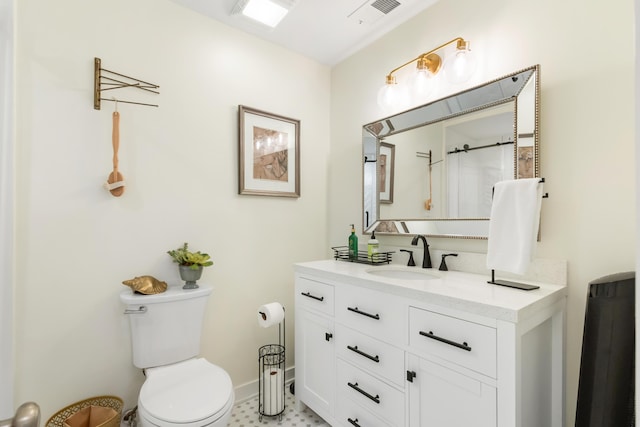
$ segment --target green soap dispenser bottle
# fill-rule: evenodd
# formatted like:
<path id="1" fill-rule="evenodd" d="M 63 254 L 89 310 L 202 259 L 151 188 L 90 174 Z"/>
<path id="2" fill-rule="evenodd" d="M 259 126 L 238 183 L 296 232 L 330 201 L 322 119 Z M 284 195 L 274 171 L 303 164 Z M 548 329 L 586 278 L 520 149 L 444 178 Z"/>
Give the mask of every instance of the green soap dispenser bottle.
<path id="1" fill-rule="evenodd" d="M 351 224 L 351 233 L 348 239 L 349 259 L 353 260 L 357 260 L 358 256 L 358 238 L 356 234 L 355 233 L 355 229 L 354 224 Z"/>

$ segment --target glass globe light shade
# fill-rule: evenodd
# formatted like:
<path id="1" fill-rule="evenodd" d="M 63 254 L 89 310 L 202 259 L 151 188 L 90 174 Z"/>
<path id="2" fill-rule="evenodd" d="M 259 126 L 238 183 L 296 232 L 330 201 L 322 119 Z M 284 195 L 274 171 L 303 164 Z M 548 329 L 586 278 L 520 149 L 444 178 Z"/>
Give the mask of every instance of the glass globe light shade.
<path id="1" fill-rule="evenodd" d="M 406 91 L 401 85 L 393 83 L 387 83 L 379 89 L 377 97 L 377 103 L 384 112 L 389 113 L 399 112 L 408 105 Z"/>
<path id="2" fill-rule="evenodd" d="M 416 70 L 409 80 L 409 90 L 411 97 L 411 101 L 413 105 L 418 105 L 424 103 L 433 92 L 437 84 L 437 76 L 432 73 L 427 69 L 416 69 Z"/>
<path id="3" fill-rule="evenodd" d="M 468 45 L 461 49 L 456 49 L 455 53 L 445 61 L 444 70 L 445 73 L 449 82 L 455 84 L 465 83 L 474 73 L 477 66 L 477 62 L 475 56 L 468 48 Z"/>

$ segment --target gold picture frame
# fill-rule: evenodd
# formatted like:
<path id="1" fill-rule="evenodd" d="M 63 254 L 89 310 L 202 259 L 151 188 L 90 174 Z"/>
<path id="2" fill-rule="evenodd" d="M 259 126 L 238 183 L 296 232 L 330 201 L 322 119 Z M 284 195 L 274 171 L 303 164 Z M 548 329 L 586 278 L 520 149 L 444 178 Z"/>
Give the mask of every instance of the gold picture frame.
<path id="1" fill-rule="evenodd" d="M 385 204 L 389 204 L 393 203 L 394 189 L 394 174 L 395 152 L 395 145 L 383 142 L 380 142 L 379 155 L 377 160 L 378 174 L 377 174 L 379 181 L 378 183 L 380 203 Z"/>
<path id="2" fill-rule="evenodd" d="M 298 120 L 240 105 L 238 110 L 239 122 L 239 195 L 256 195 L 300 198 L 300 121 Z"/>

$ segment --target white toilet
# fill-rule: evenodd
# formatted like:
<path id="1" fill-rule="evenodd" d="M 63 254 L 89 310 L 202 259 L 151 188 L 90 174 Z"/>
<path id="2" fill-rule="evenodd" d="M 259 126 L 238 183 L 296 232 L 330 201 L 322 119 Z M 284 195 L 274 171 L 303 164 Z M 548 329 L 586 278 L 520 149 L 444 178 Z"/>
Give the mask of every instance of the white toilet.
<path id="1" fill-rule="evenodd" d="M 137 294 L 128 289 L 119 294 L 130 321 L 134 365 L 145 370 L 146 379 L 141 388 L 138 400 L 138 423 L 143 427 L 205 427 L 226 427 L 234 404 L 234 394 L 231 380 L 226 371 L 202 358 L 198 358 L 205 307 L 212 288 L 202 284 L 198 289 L 184 290 L 178 286 L 171 286 L 163 293 L 152 295 Z"/>

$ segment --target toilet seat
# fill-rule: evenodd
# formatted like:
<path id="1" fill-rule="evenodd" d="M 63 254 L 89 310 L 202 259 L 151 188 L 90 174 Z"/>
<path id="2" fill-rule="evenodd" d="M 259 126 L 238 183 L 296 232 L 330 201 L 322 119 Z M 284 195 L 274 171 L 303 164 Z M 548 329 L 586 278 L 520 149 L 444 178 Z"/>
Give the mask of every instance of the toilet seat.
<path id="1" fill-rule="evenodd" d="M 208 425 L 225 416 L 231 411 L 234 401 L 234 395 L 231 380 L 226 371 L 202 358 L 197 358 L 170 365 L 146 370 L 147 378 L 140 391 L 138 407 L 141 416 L 156 426 L 177 425 L 188 427 L 199 427 Z"/>

